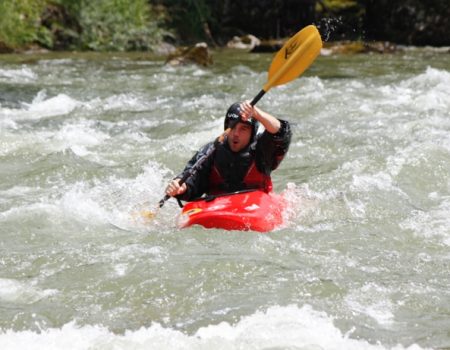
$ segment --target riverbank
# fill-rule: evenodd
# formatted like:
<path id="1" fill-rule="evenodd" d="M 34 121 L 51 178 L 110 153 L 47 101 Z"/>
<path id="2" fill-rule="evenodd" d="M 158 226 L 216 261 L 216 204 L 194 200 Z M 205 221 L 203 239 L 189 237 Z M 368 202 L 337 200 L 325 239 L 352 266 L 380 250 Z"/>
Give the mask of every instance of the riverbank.
<path id="1" fill-rule="evenodd" d="M 22 52 L 4 54 L 0 55 L 0 61 L 7 62 L 29 64 L 35 63 L 45 59 L 54 60 L 65 59 L 69 55 L 72 59 L 96 62 L 103 60 L 107 57 L 114 59 L 123 59 L 135 61 L 145 61 L 150 60 L 156 62 L 160 62 L 161 66 L 169 62 L 171 57 L 178 58 L 177 54 L 172 53 L 177 49 L 173 46 L 166 52 L 161 52 L 157 53 L 149 51 L 121 52 L 115 51 L 107 53 L 103 52 L 87 51 L 56 51 L 44 50 L 39 48 Z M 443 59 L 450 54 L 450 47 L 424 47 L 396 45 L 386 42 L 377 42 L 365 43 L 358 41 L 353 42 L 345 41 L 343 42 L 325 42 L 320 55 L 324 57 L 329 56 L 347 56 L 371 54 L 376 55 L 402 55 L 409 52 L 416 53 L 421 56 L 426 60 L 428 55 L 442 55 Z M 222 55 L 236 55 L 241 58 L 248 56 L 258 59 L 261 53 L 248 47 L 238 49 L 226 47 L 216 48 L 208 48 L 204 48 L 208 53 L 202 53 L 197 57 L 184 62 L 190 64 L 197 64 L 204 67 L 210 67 L 221 63 L 216 60 Z M 263 56 L 272 57 L 275 49 L 279 49 L 282 45 L 284 41 L 277 41 L 275 42 L 269 42 L 270 50 L 266 48 L 263 51 Z M 236 66 L 243 62 L 235 61 Z M 184 52 L 181 47 L 179 52 Z"/>
<path id="2" fill-rule="evenodd" d="M 270 0 L 231 2 L 219 2 L 215 5 L 205 0 L 182 0 L 178 1 L 164 0 L 135 0 L 131 2 L 123 0 L 100 0 L 92 3 L 79 0 L 24 0 L 24 1 L 0 1 L 0 53 L 21 52 L 44 49 L 55 51 L 140 51 L 167 52 L 166 43 L 178 46 L 191 45 L 197 42 L 206 42 L 211 47 L 222 47 L 236 35 L 252 34 L 262 39 L 289 37 L 302 27 L 314 23 L 319 29 L 324 41 L 390 42 L 395 45 L 436 46 L 450 46 L 450 40 L 447 34 L 450 30 L 450 9 L 445 0 L 435 0 L 431 5 L 415 0 L 406 2 L 397 0 L 392 1 L 360 2 L 348 0 L 326 0 L 278 1 L 276 7 Z"/>

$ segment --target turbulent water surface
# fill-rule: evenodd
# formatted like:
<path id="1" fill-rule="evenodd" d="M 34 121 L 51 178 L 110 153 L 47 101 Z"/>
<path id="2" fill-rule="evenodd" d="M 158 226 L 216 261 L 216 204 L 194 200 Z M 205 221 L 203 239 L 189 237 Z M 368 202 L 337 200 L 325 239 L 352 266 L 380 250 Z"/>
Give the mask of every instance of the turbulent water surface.
<path id="1" fill-rule="evenodd" d="M 395 349 L 450 348 L 450 61 L 448 52 L 429 49 L 411 49 L 389 55 L 321 56 L 299 80 L 273 89 L 258 103 L 260 107 L 292 123 L 294 133 L 290 151 L 273 177 L 276 192 L 283 193 L 289 203 L 283 226 L 268 234 L 192 228 L 181 230 L 175 225 L 179 209 L 175 201 L 169 201 L 152 220 L 146 220 L 140 212 L 155 208 L 167 183 L 199 147 L 221 134 L 225 110 L 234 101 L 253 98 L 264 84 L 272 55 L 215 51 L 213 68 L 163 66 L 163 61 L 141 54 L 0 56 L 0 349 Z"/>

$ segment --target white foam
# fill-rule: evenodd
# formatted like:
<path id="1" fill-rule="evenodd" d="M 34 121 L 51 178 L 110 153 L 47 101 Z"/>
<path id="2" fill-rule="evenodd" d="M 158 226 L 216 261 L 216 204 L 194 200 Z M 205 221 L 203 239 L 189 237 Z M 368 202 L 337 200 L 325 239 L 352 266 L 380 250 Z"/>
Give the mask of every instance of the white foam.
<path id="1" fill-rule="evenodd" d="M 419 237 L 431 238 L 432 237 L 441 237 L 444 244 L 450 246 L 450 218 L 449 214 L 450 210 L 450 198 L 444 197 L 438 205 L 426 211 L 422 211 L 416 210 L 411 213 L 410 217 L 399 223 L 399 225 L 402 229 L 411 230 Z"/>
<path id="2" fill-rule="evenodd" d="M 19 304 L 30 304 L 35 302 L 43 298 L 56 294 L 58 292 L 55 290 L 42 290 L 36 287 L 34 282 L 32 280 L 28 281 L 19 281 L 14 279 L 10 279 L 0 278 L 0 302 L 3 302 Z"/>
<path id="3" fill-rule="evenodd" d="M 437 69 L 431 67 L 427 67 L 426 71 L 418 75 L 403 82 L 401 85 L 415 90 L 427 91 L 431 88 L 438 91 L 450 91 L 450 72 L 445 70 Z"/>
<path id="4" fill-rule="evenodd" d="M 119 95 L 115 95 L 108 97 L 100 102 L 103 110 L 120 110 L 135 111 L 139 111 L 148 110 L 149 106 L 147 102 L 138 98 L 135 94 L 120 94 Z"/>
<path id="5" fill-rule="evenodd" d="M 281 193 L 286 203 L 286 207 L 283 211 L 283 227 L 287 226 L 294 221 L 297 217 L 302 216 L 306 216 L 309 210 L 317 207 L 317 204 L 308 200 L 314 197 L 306 184 L 298 188 L 295 183 L 288 183 L 285 190 Z"/>
<path id="6" fill-rule="evenodd" d="M 35 202 L 18 205 L 8 208 L 0 213 L 0 221 L 23 220 L 24 216 L 43 214 L 53 220 L 60 220 L 64 218 L 77 222 L 94 226 L 112 225 L 128 230 L 147 232 L 150 228 L 161 231 L 161 228 L 174 227 L 176 223 L 173 219 L 178 208 L 167 205 L 165 209 L 158 214 L 156 219 L 152 220 L 150 225 L 145 213 L 149 211 L 157 212 L 157 204 L 164 194 L 163 187 L 168 170 L 162 168 L 156 163 L 150 161 L 136 178 L 118 178 L 114 176 L 100 181 L 80 181 L 74 184 L 68 184 L 60 189 L 61 196 L 53 196 L 49 198 L 40 198 Z M 25 194 L 39 194 L 42 189 L 16 187 L 0 193 L 5 193 L 5 200 Z"/>
<path id="7" fill-rule="evenodd" d="M 0 135 L 2 142 L 2 147 L 0 147 L 0 155 L 4 156 L 9 154 L 21 152 L 23 149 L 30 148 L 34 146 L 34 149 L 38 149 L 37 144 L 41 144 L 41 137 L 40 133 L 33 133 L 33 135 L 29 135 L 22 131 L 14 132 L 4 131 L 0 131 Z"/>
<path id="8" fill-rule="evenodd" d="M 386 98 L 390 98 L 394 105 L 401 106 L 407 110 L 413 110 L 414 113 L 436 111 L 442 112 L 447 114 L 450 107 L 450 72 L 428 67 L 424 73 L 418 75 L 394 85 Z"/>
<path id="9" fill-rule="evenodd" d="M 167 171 L 160 168 L 157 163 L 149 162 L 144 168 L 142 173 L 135 178 L 126 179 L 113 177 L 94 184 L 83 182 L 79 182 L 67 189 L 65 193 L 57 204 L 65 215 L 69 216 L 78 221 L 97 225 L 112 224 L 118 227 L 129 230 L 147 230 L 148 224 L 144 212 L 157 211 L 156 205 L 163 195 L 162 186 L 165 182 L 164 177 Z M 152 227 L 157 227 L 159 222 L 155 219 L 152 223 Z M 170 210 L 166 210 L 169 217 L 171 214 Z"/>
<path id="10" fill-rule="evenodd" d="M 98 129 L 95 122 L 83 119 L 63 124 L 58 130 L 52 131 L 36 131 L 30 134 L 26 131 L 4 133 L 3 140 L 7 140 L 4 147 L 0 150 L 0 155 L 4 155 L 19 151 L 24 152 L 28 150 L 41 154 L 46 153 L 51 153 L 70 150 L 76 155 L 81 157 L 90 156 L 90 161 L 95 161 L 103 165 L 107 160 L 102 156 L 95 152 L 94 148 L 102 144 L 110 138 L 108 134 Z"/>
<path id="11" fill-rule="evenodd" d="M 93 325 L 80 326 L 72 322 L 65 325 L 61 328 L 55 328 L 43 330 L 39 333 L 28 331 L 15 332 L 11 330 L 7 330 L 0 334 L 0 347 L 5 350 L 26 349 L 30 350 L 39 349 L 54 350 L 97 349 L 174 350 L 205 349 L 225 350 L 244 349 L 248 350 L 265 349 L 295 349 L 312 350 L 323 349 L 332 350 L 336 349 L 361 350 L 381 350 L 389 348 L 379 344 L 371 344 L 364 340 L 352 339 L 350 334 L 344 334 L 333 324 L 333 320 L 326 313 L 313 310 L 310 306 L 304 306 L 300 308 L 294 305 L 284 307 L 278 306 L 271 307 L 266 311 L 259 311 L 249 316 L 244 317 L 234 325 L 226 322 L 201 328 L 195 333 L 191 335 L 169 328 L 165 328 L 158 324 L 132 331 L 127 331 L 123 334 L 115 334 L 104 327 Z M 402 349 L 417 350 L 422 349 L 417 345 L 412 345 L 406 348 L 400 344 L 389 349 Z"/>
<path id="12" fill-rule="evenodd" d="M 35 203 L 27 204 L 10 208 L 0 213 L 0 222 L 4 220 L 5 221 L 13 219 L 22 218 L 26 215 L 32 215 L 36 213 L 54 214 L 56 209 L 55 205 L 42 202 L 37 202 Z"/>
<path id="13" fill-rule="evenodd" d="M 393 189 L 393 185 L 391 176 L 383 172 L 381 172 L 374 174 L 368 174 L 354 175 L 352 181 L 352 191 L 370 191 L 374 188 L 383 191 L 387 191 Z"/>
<path id="14" fill-rule="evenodd" d="M 329 191 L 321 192 L 314 191 L 309 188 L 308 184 L 303 184 L 299 187 L 293 183 L 288 183 L 286 190 L 281 193 L 287 203 L 286 208 L 283 212 L 283 228 L 296 225 L 296 229 L 302 232 L 312 232 L 333 230 L 334 224 L 329 221 L 335 217 L 342 218 L 349 215 L 360 217 L 364 215 L 364 206 L 357 202 L 353 203 L 347 200 L 342 192 L 333 189 Z"/>
<path id="15" fill-rule="evenodd" d="M 4 80 L 8 82 L 9 83 L 13 82 L 18 84 L 22 83 L 26 83 L 37 80 L 37 76 L 29 67 L 23 66 L 21 67 L 23 68 L 15 69 L 0 69 L 0 81 Z"/>
<path id="16" fill-rule="evenodd" d="M 77 156 L 85 156 L 91 153 L 88 149 L 90 147 L 96 146 L 102 143 L 110 137 L 108 135 L 90 126 L 91 123 L 87 121 L 81 121 L 77 123 L 64 125 L 53 137 L 54 144 L 56 150 L 60 150 L 71 149 Z"/>
<path id="17" fill-rule="evenodd" d="M 394 323 L 393 304 L 389 298 L 389 290 L 374 283 L 369 283 L 357 290 L 352 290 L 350 294 L 346 297 L 346 301 L 352 310 L 362 314 L 364 314 L 372 318 L 381 325 L 385 326 L 389 326 Z"/>
<path id="18" fill-rule="evenodd" d="M 38 187 L 34 187 L 22 186 L 18 185 L 10 188 L 6 190 L 0 191 L 0 198 L 11 198 L 20 197 L 25 195 L 29 195 L 35 193 L 40 192 L 41 189 Z"/>
<path id="19" fill-rule="evenodd" d="M 9 119 L 4 119 L 0 118 L 0 129 L 17 129 L 18 127 L 17 123 L 13 120 Z M 0 103 L 0 116 L 2 116 L 3 115 L 1 105 Z"/>
<path id="20" fill-rule="evenodd" d="M 72 112 L 76 107 L 80 105 L 80 102 L 64 94 L 60 94 L 46 99 L 46 94 L 45 90 L 41 90 L 31 103 L 23 103 L 23 108 L 17 109 L 2 108 L 0 116 L 11 118 L 15 121 L 22 120 L 39 120 L 39 119 L 66 115 Z"/>
<path id="21" fill-rule="evenodd" d="M 46 66 L 57 66 L 61 65 L 70 66 L 74 64 L 75 60 L 67 58 L 62 58 L 64 59 L 43 59 L 39 60 L 39 64 Z M 77 59 L 78 62 L 85 61 L 80 59 Z"/>
<path id="22" fill-rule="evenodd" d="M 89 190 L 84 183 L 78 183 L 63 196 L 60 203 L 63 212 L 70 216 L 75 218 L 79 221 L 88 222 L 92 224 L 100 224 L 106 222 L 108 217 L 108 211 L 102 207 L 100 203 L 90 196 Z"/>
<path id="23" fill-rule="evenodd" d="M 366 217 L 366 206 L 361 200 L 357 199 L 353 200 L 354 201 L 348 200 L 345 196 L 344 200 L 352 216 L 358 218 L 362 218 Z"/>
<path id="24" fill-rule="evenodd" d="M 43 100 L 39 99 L 35 99 L 31 104 L 25 104 L 28 108 L 28 115 L 33 115 L 33 119 L 39 119 L 37 118 L 47 117 L 60 116 L 68 114 L 74 110 L 78 106 L 79 102 L 64 94 L 57 94 L 59 95 Z"/>

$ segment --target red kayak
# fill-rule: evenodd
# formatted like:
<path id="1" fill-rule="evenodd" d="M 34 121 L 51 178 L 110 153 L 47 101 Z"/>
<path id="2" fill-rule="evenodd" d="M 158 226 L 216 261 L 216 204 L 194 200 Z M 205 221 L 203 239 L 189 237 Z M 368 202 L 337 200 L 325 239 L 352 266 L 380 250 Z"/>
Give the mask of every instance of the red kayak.
<path id="1" fill-rule="evenodd" d="M 215 228 L 229 230 L 250 230 L 262 232 L 269 232 L 282 223 L 282 212 L 285 207 L 285 201 L 282 196 L 273 193 L 269 193 L 259 190 L 247 190 L 234 193 L 212 196 L 189 202 L 184 206 L 179 221 L 179 226 L 182 228 L 194 225 L 200 225 L 206 228 Z"/>

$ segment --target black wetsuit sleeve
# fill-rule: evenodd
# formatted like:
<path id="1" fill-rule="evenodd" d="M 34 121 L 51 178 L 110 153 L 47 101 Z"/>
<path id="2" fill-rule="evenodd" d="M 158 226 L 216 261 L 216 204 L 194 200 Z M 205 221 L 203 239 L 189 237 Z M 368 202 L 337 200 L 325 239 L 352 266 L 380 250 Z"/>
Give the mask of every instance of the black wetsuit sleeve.
<path id="1" fill-rule="evenodd" d="M 289 122 L 282 120 L 280 120 L 281 125 L 279 131 L 274 134 L 264 131 L 259 137 L 256 144 L 256 152 L 255 159 L 258 170 L 267 175 L 270 175 L 271 171 L 275 170 L 279 165 L 283 159 L 289 148 L 292 134 Z"/>
<path id="2" fill-rule="evenodd" d="M 214 143 L 209 143 L 201 148 L 188 162 L 184 170 L 175 178 L 183 178 L 187 174 L 189 174 L 185 182 L 187 186 L 187 191 L 181 195 L 176 197 L 182 200 L 187 201 L 192 200 L 199 197 L 206 192 L 207 192 L 209 184 L 209 177 L 213 161 L 214 151 L 211 155 L 202 161 L 202 157 L 204 157 L 211 151 L 214 146 Z M 196 165 L 199 160 L 202 162 L 200 167 L 196 167 Z"/>

